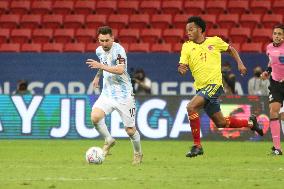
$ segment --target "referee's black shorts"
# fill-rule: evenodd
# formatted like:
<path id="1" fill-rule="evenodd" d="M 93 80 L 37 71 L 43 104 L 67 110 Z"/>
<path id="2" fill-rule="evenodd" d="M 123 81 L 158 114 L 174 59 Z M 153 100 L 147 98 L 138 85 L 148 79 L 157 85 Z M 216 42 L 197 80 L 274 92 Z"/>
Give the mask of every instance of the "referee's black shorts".
<path id="1" fill-rule="evenodd" d="M 270 92 L 269 93 L 269 103 L 278 102 L 282 104 L 280 105 L 283 105 L 284 95 L 284 82 L 279 82 L 272 79 L 272 77 L 270 77 L 270 86 L 268 88 Z"/>

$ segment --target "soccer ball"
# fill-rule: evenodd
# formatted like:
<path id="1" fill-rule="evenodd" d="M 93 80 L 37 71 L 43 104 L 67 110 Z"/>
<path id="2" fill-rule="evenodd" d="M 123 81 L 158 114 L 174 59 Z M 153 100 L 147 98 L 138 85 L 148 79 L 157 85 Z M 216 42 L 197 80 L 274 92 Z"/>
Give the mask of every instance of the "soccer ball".
<path id="1" fill-rule="evenodd" d="M 99 147 L 92 147 L 87 150 L 86 155 L 85 157 L 87 162 L 91 164 L 102 164 L 105 158 L 104 153 L 103 155 L 103 150 Z"/>

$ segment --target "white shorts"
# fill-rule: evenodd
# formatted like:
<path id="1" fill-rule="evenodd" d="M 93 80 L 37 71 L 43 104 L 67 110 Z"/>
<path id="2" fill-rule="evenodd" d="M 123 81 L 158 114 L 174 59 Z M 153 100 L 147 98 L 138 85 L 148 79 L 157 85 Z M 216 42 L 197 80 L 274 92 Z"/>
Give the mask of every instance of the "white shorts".
<path id="1" fill-rule="evenodd" d="M 119 113 L 120 116 L 125 127 L 135 127 L 135 121 L 136 109 L 135 100 L 133 96 L 129 97 L 126 101 L 120 102 L 117 101 L 107 97 L 101 95 L 94 104 L 92 108 L 92 109 L 97 108 L 103 110 L 106 115 L 109 114 L 115 110 Z"/>

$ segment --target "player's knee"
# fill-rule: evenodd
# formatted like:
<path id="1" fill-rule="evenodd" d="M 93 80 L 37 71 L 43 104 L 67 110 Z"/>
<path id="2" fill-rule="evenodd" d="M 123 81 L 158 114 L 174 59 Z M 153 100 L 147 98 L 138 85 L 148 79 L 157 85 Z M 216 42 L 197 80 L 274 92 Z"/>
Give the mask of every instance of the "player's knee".
<path id="1" fill-rule="evenodd" d="M 270 109 L 270 118 L 278 118 L 279 116 L 279 111 L 275 111 L 274 109 Z"/>
<path id="2" fill-rule="evenodd" d="M 189 103 L 186 108 L 187 108 L 188 115 L 189 114 L 196 113 L 197 111 L 197 109 L 193 104 Z"/>
<path id="3" fill-rule="evenodd" d="M 125 129 L 128 135 L 129 137 L 130 135 L 130 137 L 134 135 L 136 130 L 135 127 L 128 127 Z"/>
<path id="4" fill-rule="evenodd" d="M 101 118 L 97 115 L 93 113 L 91 115 L 91 120 L 94 125 L 98 123 L 99 122 Z"/>

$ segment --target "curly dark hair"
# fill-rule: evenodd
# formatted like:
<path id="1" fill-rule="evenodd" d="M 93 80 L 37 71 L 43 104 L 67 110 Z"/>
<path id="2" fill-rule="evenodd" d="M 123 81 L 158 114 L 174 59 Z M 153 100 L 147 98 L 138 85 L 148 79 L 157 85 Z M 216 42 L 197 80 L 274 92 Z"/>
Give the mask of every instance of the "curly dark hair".
<path id="1" fill-rule="evenodd" d="M 193 22 L 202 29 L 202 32 L 205 32 L 206 28 L 206 23 L 205 22 L 201 17 L 197 16 L 191 16 L 193 17 L 189 17 L 187 23 L 189 23 Z"/>

